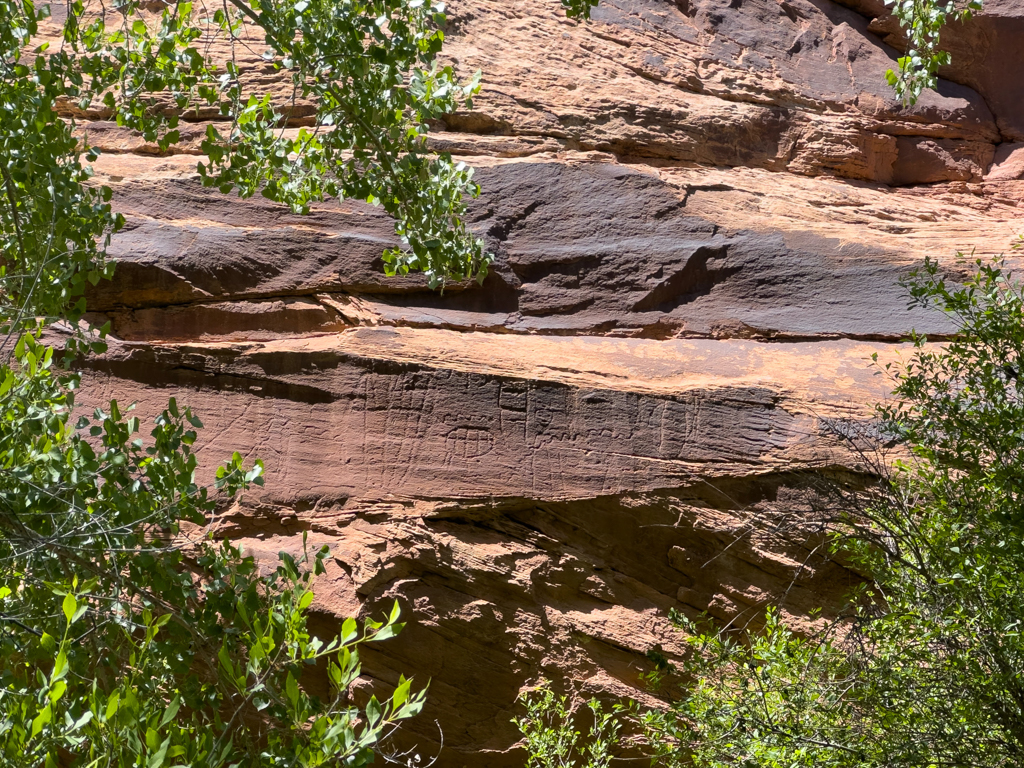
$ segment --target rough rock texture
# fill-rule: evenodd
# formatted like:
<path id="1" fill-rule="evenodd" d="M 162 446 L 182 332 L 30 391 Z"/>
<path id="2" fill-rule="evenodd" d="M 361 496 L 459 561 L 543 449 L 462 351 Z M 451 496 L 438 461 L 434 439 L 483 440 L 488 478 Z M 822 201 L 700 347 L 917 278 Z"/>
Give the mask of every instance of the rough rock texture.
<path id="1" fill-rule="evenodd" d="M 265 557 L 300 547 L 301 531 L 333 548 L 316 606 L 318 628 L 330 632 L 339 618 L 401 599 L 412 622 L 402 636 L 367 653 L 368 685 L 394 683 L 400 671 L 432 680 L 428 710 L 401 737 L 431 757 L 444 737 L 438 767 L 521 765 L 511 718 L 518 693 L 544 675 L 582 694 L 645 696 L 637 683 L 652 648 L 674 659 L 682 649 L 666 618 L 670 607 L 745 622 L 774 600 L 799 627 L 815 605 L 834 606 L 858 576 L 820 559 L 815 539 L 785 544 L 747 526 L 753 513 L 770 522 L 807 507 L 830 482 L 863 483 L 864 461 L 840 438 L 865 426 L 887 387 L 869 360 L 897 360 L 911 327 L 938 337 L 951 330 L 944 318 L 909 309 L 897 281 L 929 254 L 955 279 L 966 270 L 956 250 L 987 257 L 1009 249 L 1024 189 L 1024 110 L 1019 73 L 1024 6 L 991 0 L 987 13 L 948 36 L 957 59 L 938 89 L 912 110 L 900 110 L 883 83 L 902 40 L 875 0 L 604 0 L 588 24 L 568 22 L 550 0 L 455 0 L 446 53 L 462 71 L 484 70 L 485 88 L 473 110 L 448 116 L 431 141 L 477 166 L 483 191 L 469 218 L 497 259 L 486 284 L 430 293 L 422 280 L 384 278 L 378 256 L 393 239 L 392 225 L 375 208 L 331 201 L 300 218 L 260 200 L 240 201 L 199 187 L 193 157 L 204 123 L 187 126 L 177 155 L 166 156 L 94 115 L 89 141 L 108 150 L 96 166 L 130 224 L 113 242 L 118 277 L 90 295 L 90 310 L 121 340 L 86 365 L 83 398 L 137 400 L 139 413 L 155 413 L 171 394 L 195 407 L 207 424 L 201 453 L 211 466 L 235 449 L 267 461 L 267 489 L 224 514 L 223 529 Z"/>

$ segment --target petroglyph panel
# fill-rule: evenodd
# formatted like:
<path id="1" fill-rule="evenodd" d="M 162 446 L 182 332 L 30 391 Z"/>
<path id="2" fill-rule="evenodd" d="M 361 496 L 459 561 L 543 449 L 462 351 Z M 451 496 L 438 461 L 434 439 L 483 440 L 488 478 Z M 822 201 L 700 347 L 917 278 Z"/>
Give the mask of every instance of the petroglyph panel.
<path id="1" fill-rule="evenodd" d="M 130 380 L 162 387 L 143 393 L 156 406 L 169 394 L 196 405 L 208 427 L 205 455 L 239 450 L 267 461 L 274 496 L 286 498 L 314 493 L 334 497 L 390 494 L 440 497 L 492 495 L 560 498 L 651 489 L 682 484 L 713 462 L 712 474 L 726 467 L 756 469 L 800 448 L 815 426 L 812 417 L 791 413 L 770 388 L 749 386 L 723 387 L 661 395 L 600 388 L 583 389 L 558 382 L 520 379 L 366 358 L 340 352 L 239 354 L 231 349 L 196 351 L 139 347 L 116 351 L 93 366 L 96 385 L 109 374 L 108 386 L 95 389 L 111 397 Z M 263 425 L 257 431 L 244 427 L 254 422 Z"/>

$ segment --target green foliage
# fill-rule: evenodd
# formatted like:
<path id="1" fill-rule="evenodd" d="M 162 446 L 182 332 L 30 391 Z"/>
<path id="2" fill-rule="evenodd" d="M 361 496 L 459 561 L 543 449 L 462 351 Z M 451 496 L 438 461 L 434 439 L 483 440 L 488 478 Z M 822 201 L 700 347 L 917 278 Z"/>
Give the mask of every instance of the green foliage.
<path id="1" fill-rule="evenodd" d="M 388 272 L 424 271 L 432 285 L 486 274 L 486 260 L 480 241 L 469 234 L 460 218 L 466 207 L 462 196 L 478 194 L 469 168 L 426 150 L 427 122 L 468 103 L 479 87 L 479 76 L 461 84 L 452 69 L 435 63 L 443 42 L 444 4 L 422 0 L 243 2 L 208 9 L 186 2 L 168 4 L 160 14 L 141 11 L 134 1 L 113 7 L 76 0 L 67 6 L 62 38 L 57 45 L 37 41 L 51 8 L 25 0 L 0 0 L 0 105 L 6 117 L 0 134 L 3 258 L 0 262 L 0 290 L 18 307 L 27 300 L 47 318 L 81 315 L 84 284 L 110 274 L 102 256 L 104 245 L 123 222 L 110 208 L 110 189 L 86 185 L 96 152 L 77 143 L 74 114 L 97 109 L 166 150 L 180 140 L 180 118 L 198 113 L 229 125 L 221 131 L 212 122 L 202 147 L 209 160 L 198 164 L 204 183 L 247 197 L 257 193 L 301 211 L 325 196 L 357 198 L 381 205 L 392 216 L 405 247 L 384 253 Z M 250 47 L 253 28 L 265 38 L 264 66 L 284 73 L 292 88 L 286 98 L 247 88 L 234 56 L 238 47 Z M 312 128 L 287 130 L 285 120 L 300 99 L 316 104 Z M 207 55 L 218 40 L 230 52 L 222 62 Z M 19 319 L 0 314 L 0 325 Z"/>
<path id="2" fill-rule="evenodd" d="M 949 53 L 939 48 L 941 29 L 950 22 L 969 20 L 973 13 L 982 10 L 982 0 L 969 0 L 959 3 L 952 0 L 884 0 L 907 35 L 908 48 L 904 56 L 898 58 L 898 71 L 889 70 L 886 74 L 887 80 L 906 106 L 914 104 L 925 89 L 937 88 L 937 70 L 951 62 Z"/>
<path id="3" fill-rule="evenodd" d="M 589 19 L 592 9 L 598 5 L 599 0 L 561 0 L 562 7 L 566 11 L 566 15 L 570 18 L 585 19 Z"/>
<path id="4" fill-rule="evenodd" d="M 216 11 L 213 21 L 235 46 L 235 31 L 246 21 L 262 29 L 267 48 L 264 58 L 272 69 L 289 73 L 293 89 L 291 105 L 245 93 L 235 61 L 228 61 L 217 91 L 208 86 L 204 93 L 211 102 L 219 98 L 221 114 L 232 119 L 231 132 L 224 136 L 211 124 L 202 148 L 211 162 L 198 166 L 205 183 L 248 196 L 258 192 L 302 212 L 324 195 L 353 197 L 381 204 L 396 220 L 396 231 L 408 248 L 387 251 L 383 258 L 390 274 L 422 270 L 433 287 L 448 278 L 461 279 L 486 274 L 481 242 L 469 236 L 459 217 L 464 213 L 463 193 L 477 194 L 471 170 L 443 155 L 431 157 L 426 152 L 427 123 L 468 103 L 479 87 L 479 74 L 467 84 L 460 84 L 450 66 L 439 67 L 435 59 L 443 44 L 444 4 L 435 0 L 375 0 L 368 2 L 325 0 L 262 0 L 253 3 L 231 0 L 231 12 Z M 316 126 L 291 136 L 277 127 L 296 99 L 312 100 L 316 107 Z"/>
<path id="5" fill-rule="evenodd" d="M 623 720 L 621 711 L 617 708 L 607 713 L 598 700 L 591 700 L 586 704 L 593 718 L 586 738 L 574 725 L 566 696 L 558 696 L 545 684 L 532 691 L 523 694 L 520 698 L 526 709 L 525 716 L 512 719 L 524 735 L 524 744 L 528 757 L 526 768 L 608 768 L 613 760 L 612 749 L 618 742 Z"/>
<path id="6" fill-rule="evenodd" d="M 69 124 L 57 117 L 57 100 L 76 96 L 91 73 L 70 67 L 65 55 L 29 50 L 30 39 L 37 33 L 39 22 L 50 15 L 48 6 L 37 10 L 30 3 L 0 0 L 0 113 L 4 114 L 0 136 L 0 345 L 0 353 L 8 352 L 19 331 L 36 323 L 37 316 L 50 321 L 65 317 L 75 322 L 85 309 L 82 297 L 87 279 L 93 282 L 110 274 L 102 249 L 122 223 L 109 206 L 110 191 L 83 186 L 91 174 Z M 84 151 L 85 159 L 95 158 L 91 152 Z"/>
<path id="7" fill-rule="evenodd" d="M 297 561 L 283 552 L 276 570 L 266 575 L 235 546 L 209 538 L 208 526 L 220 499 L 195 483 L 198 418 L 172 401 L 145 438 L 139 421 L 111 402 L 110 410 L 72 420 L 75 377 L 53 371 L 53 350 L 25 334 L 18 343 L 14 364 L 0 369 L 0 749 L 5 765 L 184 766 L 370 764 L 376 743 L 398 722 L 419 712 L 424 697 L 403 678 L 391 699 L 355 707 L 348 690 L 360 672 L 358 646 L 389 638 L 401 630 L 397 604 L 384 622 L 346 620 L 339 636 L 326 643 L 309 634 L 305 619 L 313 599 L 311 576 L 321 571 L 326 548 Z M 237 454 L 217 472 L 216 484 L 227 498 L 262 479 L 262 463 L 247 469 Z M 333 690 L 329 701 L 313 698 L 298 684 L 304 669 L 323 659 Z"/>
<path id="8" fill-rule="evenodd" d="M 844 700 L 853 672 L 853 661 L 827 636 L 806 640 L 786 629 L 777 611 L 771 610 L 762 631 L 743 638 L 700 626 L 680 615 L 673 615 L 674 623 L 686 633 L 692 653 L 685 670 L 694 678 L 681 699 L 665 710 L 635 710 L 660 765 L 723 766 L 728 765 L 788 768 L 819 766 L 873 765 L 868 754 L 848 744 L 863 740 Z"/>

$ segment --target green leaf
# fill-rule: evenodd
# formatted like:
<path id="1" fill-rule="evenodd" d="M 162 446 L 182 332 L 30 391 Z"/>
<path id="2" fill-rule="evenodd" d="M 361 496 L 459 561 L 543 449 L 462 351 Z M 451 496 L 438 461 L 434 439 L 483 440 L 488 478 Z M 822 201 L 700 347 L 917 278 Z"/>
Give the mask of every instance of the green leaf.
<path id="1" fill-rule="evenodd" d="M 62 605 L 62 609 L 68 625 L 72 624 L 76 616 L 78 605 L 75 596 L 69 592 L 65 596 Z"/>
<path id="2" fill-rule="evenodd" d="M 76 719 L 69 730 L 72 733 L 79 730 L 92 721 L 94 714 L 91 710 L 86 710 L 77 720 Z"/>
<path id="3" fill-rule="evenodd" d="M 392 697 L 392 704 L 395 709 L 399 708 L 408 700 L 411 684 L 411 680 L 407 679 L 403 676 L 400 676 L 400 681 Z"/>
<path id="4" fill-rule="evenodd" d="M 366 712 L 367 728 L 373 730 L 379 727 L 382 715 L 381 707 L 375 696 L 372 695 L 366 706 Z"/>
<path id="5" fill-rule="evenodd" d="M 107 721 L 111 720 L 117 712 L 119 708 L 120 698 L 120 691 L 114 691 L 109 695 L 107 702 L 104 716 L 104 720 Z"/>
<path id="6" fill-rule="evenodd" d="M 299 690 L 297 682 L 291 671 L 289 671 L 286 680 L 286 693 L 294 709 L 298 707 L 299 695 Z"/>
<path id="7" fill-rule="evenodd" d="M 356 621 L 353 617 L 348 617 L 342 622 L 341 637 L 342 643 L 345 644 L 351 643 L 358 635 L 358 626 Z"/>
<path id="8" fill-rule="evenodd" d="M 175 694 L 175 695 L 165 710 L 161 719 L 158 727 L 162 729 L 175 719 L 180 708 L 181 702 L 181 698 L 179 694 Z"/>
<path id="9" fill-rule="evenodd" d="M 67 690 L 67 684 L 65 680 L 59 680 L 52 685 L 48 694 L 48 698 L 50 699 L 51 703 L 56 704 L 64 695 Z"/>
<path id="10" fill-rule="evenodd" d="M 171 740 L 168 735 L 161 743 L 156 751 L 152 753 L 147 763 L 147 768 L 160 768 L 164 765 Z"/>
<path id="11" fill-rule="evenodd" d="M 64 678 L 67 674 L 69 667 L 65 651 L 62 648 L 55 659 L 53 671 L 50 678 L 51 684 Z"/>
<path id="12" fill-rule="evenodd" d="M 33 739 L 41 733 L 43 728 L 52 720 L 52 710 L 48 703 L 44 708 L 40 710 L 36 717 L 32 720 L 30 736 Z"/>

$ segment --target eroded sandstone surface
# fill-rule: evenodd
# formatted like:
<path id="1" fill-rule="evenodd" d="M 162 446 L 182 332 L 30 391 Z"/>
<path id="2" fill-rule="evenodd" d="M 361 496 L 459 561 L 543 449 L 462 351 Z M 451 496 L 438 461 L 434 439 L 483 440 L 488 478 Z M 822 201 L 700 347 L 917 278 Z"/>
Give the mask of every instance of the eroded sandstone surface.
<path id="1" fill-rule="evenodd" d="M 431 682 L 428 708 L 402 736 L 428 759 L 441 749 L 438 767 L 521 765 L 511 718 L 518 693 L 544 676 L 577 693 L 649 697 L 638 683 L 653 649 L 673 660 L 683 650 L 666 617 L 670 608 L 745 622 L 776 601 L 798 626 L 817 605 L 834 606 L 858 576 L 822 559 L 814 538 L 784 541 L 748 526 L 751 518 L 784 520 L 830 482 L 859 483 L 870 468 L 843 437 L 865 428 L 888 383 L 875 366 L 907 354 L 900 340 L 912 327 L 938 337 L 951 330 L 945 318 L 911 309 L 898 282 L 929 254 L 955 279 L 966 270 L 957 250 L 987 257 L 1010 249 L 1024 192 L 1024 117 L 1020 55 L 1024 10 L 1015 0 L 990 0 L 985 14 L 949 35 L 956 59 L 939 88 L 910 110 L 893 101 L 883 79 L 902 41 L 883 5 L 872 0 L 603 0 L 590 23 L 568 22 L 549 0 L 457 0 L 452 7 L 447 54 L 465 74 L 482 68 L 485 86 L 473 110 L 449 116 L 433 135 L 433 145 L 475 164 L 483 191 L 469 217 L 496 260 L 486 283 L 433 293 L 418 278 L 386 279 L 378 256 L 394 239 L 390 222 L 373 207 L 332 200 L 300 218 L 260 200 L 243 201 L 201 188 L 194 168 L 202 121 L 187 126 L 178 154 L 165 156 L 94 115 L 88 138 L 106 151 L 96 166 L 129 222 L 111 249 L 121 262 L 114 282 L 96 287 L 89 307 L 117 338 L 106 355 L 87 362 L 85 398 L 137 401 L 139 414 L 154 414 L 172 395 L 196 408 L 206 424 L 200 453 L 211 467 L 235 449 L 268 463 L 267 489 L 225 512 L 222 529 L 262 556 L 328 542 L 333 552 L 315 604 L 317 626 L 328 633 L 344 615 L 374 611 L 399 598 L 411 623 L 403 635 L 366 653 L 367 686 L 394 683 L 401 671 Z"/>

